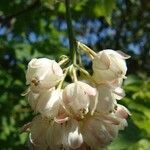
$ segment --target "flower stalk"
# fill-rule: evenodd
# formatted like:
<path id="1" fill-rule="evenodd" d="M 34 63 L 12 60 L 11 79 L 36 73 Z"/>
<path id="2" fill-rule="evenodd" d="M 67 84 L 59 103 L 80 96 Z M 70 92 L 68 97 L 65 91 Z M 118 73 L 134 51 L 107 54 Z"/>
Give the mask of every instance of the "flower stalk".
<path id="1" fill-rule="evenodd" d="M 70 59 L 74 65 L 75 63 L 76 65 L 76 58 L 77 50 L 76 52 L 77 48 L 77 44 L 75 38 L 72 24 L 71 17 L 70 2 L 70 0 L 65 0 L 66 11 L 66 15 L 67 27 L 68 31 L 69 43 L 70 55 Z"/>
<path id="2" fill-rule="evenodd" d="M 78 43 L 78 47 L 80 48 L 87 53 L 90 57 L 91 58 L 93 59 L 96 54 L 94 51 L 84 44 L 79 42 Z"/>

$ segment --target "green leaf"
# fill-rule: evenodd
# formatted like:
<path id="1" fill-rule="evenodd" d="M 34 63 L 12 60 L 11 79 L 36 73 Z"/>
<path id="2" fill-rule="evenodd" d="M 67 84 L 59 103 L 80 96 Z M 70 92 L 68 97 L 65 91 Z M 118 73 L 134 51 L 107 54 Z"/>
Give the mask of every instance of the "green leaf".
<path id="1" fill-rule="evenodd" d="M 140 140 L 136 143 L 129 147 L 127 150 L 149 150 L 150 148 L 150 142 L 146 139 L 142 139 Z"/>

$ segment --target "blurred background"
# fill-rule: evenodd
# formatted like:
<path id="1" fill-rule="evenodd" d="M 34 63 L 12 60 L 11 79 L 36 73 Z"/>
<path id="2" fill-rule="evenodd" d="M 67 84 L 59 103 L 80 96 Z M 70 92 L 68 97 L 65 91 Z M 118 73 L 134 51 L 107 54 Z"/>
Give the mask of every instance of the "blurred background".
<path id="1" fill-rule="evenodd" d="M 28 122 L 32 120 L 33 114 L 25 97 L 21 97 L 21 93 L 27 88 L 25 84 L 25 71 L 30 60 L 35 57 L 45 57 L 58 60 L 61 55 L 63 54 L 67 55 L 69 52 L 68 48 L 67 27 L 65 19 L 65 7 L 63 1 L 59 2 L 52 0 L 0 0 L 0 150 L 12 150 L 27 149 L 26 145 L 27 135 L 26 133 L 20 134 L 18 129 Z M 108 148 L 108 150 L 150 150 L 150 1 L 144 0 L 72 0 L 72 12 L 73 24 L 76 36 L 76 39 L 87 45 L 96 51 L 107 49 L 121 50 L 132 56 L 127 62 L 128 68 L 128 76 L 123 85 L 126 92 L 126 97 L 119 103 L 123 103 L 131 111 L 132 115 L 128 120 L 128 128 L 120 132 L 119 136 Z M 86 68 L 90 69 L 91 63 L 86 55 L 82 55 L 82 58 L 85 63 Z"/>

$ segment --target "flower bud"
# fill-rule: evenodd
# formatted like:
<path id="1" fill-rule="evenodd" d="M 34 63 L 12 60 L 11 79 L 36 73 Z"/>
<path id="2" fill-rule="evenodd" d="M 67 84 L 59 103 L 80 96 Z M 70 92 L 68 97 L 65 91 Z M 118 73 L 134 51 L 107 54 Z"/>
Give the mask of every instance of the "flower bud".
<path id="1" fill-rule="evenodd" d="M 100 83 L 109 82 L 113 81 L 119 78 L 124 78 L 127 70 L 125 59 L 129 57 L 126 57 L 120 53 L 119 53 L 116 51 L 109 49 L 101 51 L 94 57 L 93 62 L 93 68 L 94 74 L 93 72 L 93 77 L 96 82 L 96 83 Z"/>
<path id="2" fill-rule="evenodd" d="M 85 83 L 78 81 L 74 83 L 72 83 L 67 86 L 66 87 L 63 92 L 63 101 L 64 105 L 69 112 L 73 114 L 81 116 L 88 113 L 88 109 L 90 102 L 90 98 L 91 96 L 95 96 L 96 94 L 96 89 L 92 87 Z"/>
<path id="3" fill-rule="evenodd" d="M 37 58 L 33 59 L 29 62 L 27 71 L 26 76 L 26 83 L 29 84 L 30 84 L 31 88 L 34 92 L 38 92 L 42 90 L 46 90 L 51 88 L 52 87 L 56 85 L 61 78 L 63 74 L 63 72 L 58 63 L 57 63 L 53 60 L 51 60 L 46 58 L 42 58 L 36 59 Z"/>

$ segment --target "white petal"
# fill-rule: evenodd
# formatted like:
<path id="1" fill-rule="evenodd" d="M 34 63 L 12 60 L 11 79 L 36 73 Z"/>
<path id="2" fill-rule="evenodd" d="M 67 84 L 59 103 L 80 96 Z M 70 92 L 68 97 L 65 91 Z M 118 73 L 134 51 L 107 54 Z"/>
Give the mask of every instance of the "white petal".
<path id="1" fill-rule="evenodd" d="M 48 147 L 48 146 L 46 142 L 46 139 L 47 131 L 49 127 L 49 121 L 45 119 L 40 116 L 36 116 L 31 123 L 30 132 L 31 130 L 31 137 L 30 137 L 32 142 L 36 147 L 40 147 L 42 144 L 44 147 Z"/>
<path id="2" fill-rule="evenodd" d="M 36 107 L 36 111 L 39 112 L 43 115 L 49 117 L 56 117 L 58 114 L 59 108 L 61 104 L 60 105 L 61 95 L 62 94 L 61 91 L 57 90 L 50 90 L 48 91 L 43 92 L 45 93 L 41 93 L 41 94 L 38 98 L 38 102 Z"/>
<path id="3" fill-rule="evenodd" d="M 55 150 L 59 150 L 63 148 L 63 140 L 64 130 L 62 125 L 60 124 L 58 124 L 54 122 L 52 123 L 51 124 L 51 125 L 48 129 L 46 139 L 48 144 L 50 148 L 50 149 Z"/>
<path id="4" fill-rule="evenodd" d="M 117 127 L 113 125 L 108 123 L 103 123 L 103 121 L 102 121 L 97 118 L 92 117 L 90 118 L 86 120 L 85 120 L 83 128 L 82 127 L 83 131 L 82 131 L 84 138 L 85 142 L 89 144 L 92 150 L 93 149 L 97 149 L 98 147 L 103 148 L 104 148 L 109 144 L 110 144 L 113 139 L 117 136 L 118 132 Z"/>
<path id="5" fill-rule="evenodd" d="M 30 104 L 31 108 L 35 111 L 37 103 L 38 103 L 38 98 L 40 94 L 39 93 L 35 93 L 31 91 L 30 91 L 27 96 L 29 104 Z"/>
<path id="6" fill-rule="evenodd" d="M 73 149 L 79 148 L 83 142 L 83 138 L 81 133 L 79 133 L 78 126 L 75 130 L 70 132 L 68 136 L 68 140 L 69 146 Z"/>
<path id="7" fill-rule="evenodd" d="M 106 55 L 108 54 L 103 51 L 102 51 L 98 53 L 98 56 L 97 54 L 93 60 L 93 67 L 99 69 L 104 70 L 108 70 L 110 66 L 110 60 L 108 55 Z"/>
<path id="8" fill-rule="evenodd" d="M 116 51 L 121 55 L 123 59 L 128 59 L 132 56 L 130 56 L 119 50 Z"/>
<path id="9" fill-rule="evenodd" d="M 115 99 L 119 100 L 123 98 L 125 95 L 125 93 L 123 89 L 119 87 L 118 87 L 116 88 L 115 88 L 113 92 L 115 97 Z"/>
<path id="10" fill-rule="evenodd" d="M 107 114 L 111 112 L 112 111 L 113 111 L 115 103 L 116 103 L 116 101 L 113 95 L 112 94 L 111 88 L 109 86 L 105 85 L 100 85 L 97 87 L 98 93 L 98 101 L 96 109 L 97 112 L 104 113 L 104 114 L 107 113 Z"/>

